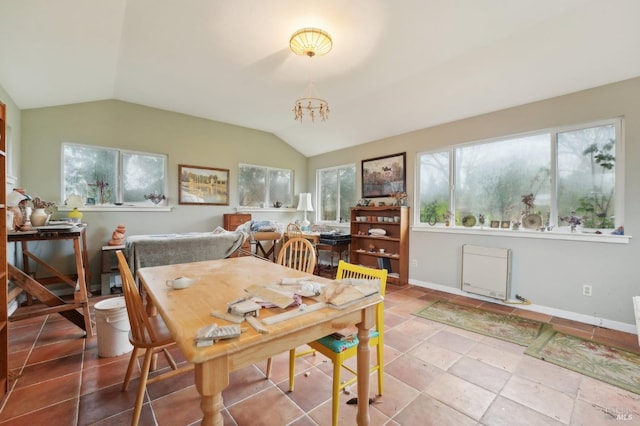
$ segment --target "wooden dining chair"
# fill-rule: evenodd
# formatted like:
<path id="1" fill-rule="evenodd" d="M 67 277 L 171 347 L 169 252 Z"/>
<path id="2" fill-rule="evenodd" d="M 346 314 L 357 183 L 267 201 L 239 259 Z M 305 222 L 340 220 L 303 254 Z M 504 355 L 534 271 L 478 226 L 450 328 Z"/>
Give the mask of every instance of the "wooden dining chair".
<path id="1" fill-rule="evenodd" d="M 356 355 L 359 341 L 355 335 L 351 338 L 343 339 L 330 335 L 308 343 L 312 350 L 297 353 L 295 348 L 290 351 L 289 364 L 290 373 L 289 382 L 290 391 L 294 391 L 295 367 L 296 358 L 317 351 L 329 358 L 333 364 L 332 409 L 332 425 L 337 425 L 338 419 L 339 397 L 340 391 L 354 383 L 357 379 L 357 372 L 344 362 Z M 370 373 L 377 371 L 378 385 L 378 394 L 382 396 L 384 389 L 384 378 L 383 374 L 384 358 L 384 301 L 376 305 L 376 315 L 375 328 L 370 331 L 369 345 L 376 348 L 376 364 L 370 367 Z M 353 264 L 340 260 L 338 266 L 336 280 L 349 278 L 358 279 L 378 279 L 380 283 L 380 294 L 384 297 L 388 271 L 384 269 L 375 269 Z M 341 374 L 343 368 L 353 374 L 352 378 L 342 381 Z"/>
<path id="2" fill-rule="evenodd" d="M 293 238 L 299 237 L 303 237 L 303 233 L 301 228 L 300 227 L 300 226 L 295 223 L 289 223 L 285 231 L 286 238 L 287 240 Z"/>
<path id="3" fill-rule="evenodd" d="M 288 239 L 280 250 L 276 263 L 293 269 L 311 274 L 314 272 L 317 260 L 315 249 L 311 243 L 311 242 L 304 238 L 298 237 L 293 237 L 295 238 Z M 272 357 L 267 360 L 266 377 L 267 378 L 271 377 L 272 361 Z"/>
<path id="4" fill-rule="evenodd" d="M 312 243 L 307 239 L 300 237 L 296 237 L 287 240 L 282 247 L 278 255 L 276 263 L 301 271 L 313 274 L 317 261 L 317 257 L 315 249 Z"/>
<path id="5" fill-rule="evenodd" d="M 142 407 L 146 385 L 169 378 L 193 369 L 193 364 L 187 364 L 179 368 L 168 350 L 175 342 L 160 315 L 148 316 L 143 304 L 142 299 L 124 255 L 120 249 L 116 253 L 118 265 L 122 280 L 122 286 L 130 325 L 129 340 L 133 348 L 121 391 L 127 391 L 136 362 L 137 358 L 142 355 L 139 351 L 144 350 L 144 359 L 141 371 L 132 420 L 132 425 L 138 424 Z M 150 379 L 149 375 L 154 357 L 159 352 L 163 353 L 172 369 L 162 373 L 155 374 Z"/>

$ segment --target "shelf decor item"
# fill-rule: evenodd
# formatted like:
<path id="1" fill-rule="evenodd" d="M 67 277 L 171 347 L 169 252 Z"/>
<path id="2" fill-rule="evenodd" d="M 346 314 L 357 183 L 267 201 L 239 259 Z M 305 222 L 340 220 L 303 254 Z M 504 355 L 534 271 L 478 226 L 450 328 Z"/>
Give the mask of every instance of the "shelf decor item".
<path id="1" fill-rule="evenodd" d="M 525 209 L 522 213 L 521 219 L 522 227 L 526 229 L 537 229 L 541 228 L 543 224 L 541 215 L 531 211 L 534 209 L 535 195 L 532 193 L 521 196 L 522 201 L 525 206 Z"/>

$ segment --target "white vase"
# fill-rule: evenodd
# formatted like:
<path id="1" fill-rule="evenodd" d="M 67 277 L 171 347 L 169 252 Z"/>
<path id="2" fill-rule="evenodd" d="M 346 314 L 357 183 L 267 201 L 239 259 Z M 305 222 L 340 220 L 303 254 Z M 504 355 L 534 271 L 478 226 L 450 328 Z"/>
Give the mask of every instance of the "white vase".
<path id="1" fill-rule="evenodd" d="M 45 210 L 44 208 L 34 208 L 32 214 L 31 212 L 30 218 L 31 226 L 35 227 L 44 226 L 49 216 Z"/>

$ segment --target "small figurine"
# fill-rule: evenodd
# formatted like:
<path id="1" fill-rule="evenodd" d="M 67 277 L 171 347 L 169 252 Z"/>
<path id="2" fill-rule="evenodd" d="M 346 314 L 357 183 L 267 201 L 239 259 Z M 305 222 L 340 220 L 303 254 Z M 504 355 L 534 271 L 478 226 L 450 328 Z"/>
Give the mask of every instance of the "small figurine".
<path id="1" fill-rule="evenodd" d="M 108 241 L 108 245 L 113 246 L 123 245 L 124 243 L 126 228 L 124 224 L 119 224 L 115 230 L 112 234 L 112 239 Z"/>

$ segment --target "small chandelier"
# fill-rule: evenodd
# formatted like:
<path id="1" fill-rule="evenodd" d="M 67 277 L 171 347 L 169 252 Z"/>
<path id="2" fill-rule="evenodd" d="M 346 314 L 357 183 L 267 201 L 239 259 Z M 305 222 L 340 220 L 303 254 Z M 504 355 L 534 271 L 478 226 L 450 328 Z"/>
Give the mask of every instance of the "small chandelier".
<path id="1" fill-rule="evenodd" d="M 314 28 L 305 28 L 297 31 L 291 36 L 289 44 L 292 51 L 298 55 L 305 55 L 311 57 L 318 55 L 325 55 L 332 49 L 332 40 L 328 33 L 322 30 Z"/>
<path id="2" fill-rule="evenodd" d="M 300 120 L 301 123 L 306 111 L 313 123 L 318 116 L 323 121 L 327 121 L 330 111 L 328 102 L 319 96 L 313 82 L 310 82 L 303 97 L 296 100 L 293 109 L 295 120 Z"/>
<path id="3" fill-rule="evenodd" d="M 295 32 L 291 37 L 289 42 L 290 48 L 295 54 L 312 58 L 317 55 L 325 55 L 332 49 L 332 40 L 328 33 L 322 30 L 314 28 L 305 28 Z M 293 109 L 295 119 L 301 122 L 306 112 L 313 123 L 319 117 L 322 121 L 326 121 L 329 115 L 330 109 L 327 101 L 319 96 L 313 82 L 310 82 L 303 97 L 296 100 Z"/>

